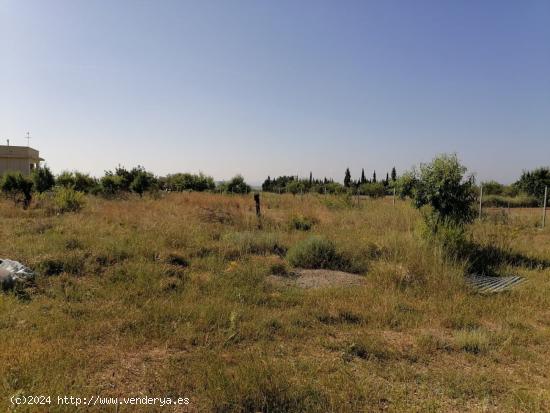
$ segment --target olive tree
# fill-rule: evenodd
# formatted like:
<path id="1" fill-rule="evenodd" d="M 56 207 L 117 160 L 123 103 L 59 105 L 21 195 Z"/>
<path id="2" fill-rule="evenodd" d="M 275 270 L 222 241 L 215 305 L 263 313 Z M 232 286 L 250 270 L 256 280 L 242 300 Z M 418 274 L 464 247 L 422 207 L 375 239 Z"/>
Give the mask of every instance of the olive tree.
<path id="1" fill-rule="evenodd" d="M 22 203 L 25 209 L 29 206 L 32 199 L 32 195 L 33 181 L 29 178 L 24 176 L 19 172 L 17 173 L 6 173 L 0 181 L 0 189 L 5 195 L 13 200 L 15 204 Z"/>
<path id="2" fill-rule="evenodd" d="M 449 155 L 444 154 L 435 158 L 431 163 L 421 164 L 416 179 L 412 194 L 415 205 L 418 209 L 428 204 L 431 208 L 431 213 L 438 222 L 450 222 L 461 225 L 471 222 L 476 214 L 473 205 L 476 198 L 474 187 L 474 177 L 465 175 L 467 170 L 459 161 L 456 154 Z"/>

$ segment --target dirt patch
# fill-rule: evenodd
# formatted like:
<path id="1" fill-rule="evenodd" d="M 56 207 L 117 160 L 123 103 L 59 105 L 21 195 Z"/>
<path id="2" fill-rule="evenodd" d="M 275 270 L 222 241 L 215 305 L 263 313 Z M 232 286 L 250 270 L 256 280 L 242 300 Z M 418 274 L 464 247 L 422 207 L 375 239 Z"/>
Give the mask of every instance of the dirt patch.
<path id="1" fill-rule="evenodd" d="M 313 289 L 331 287 L 347 287 L 363 285 L 365 281 L 364 277 L 359 275 L 341 271 L 328 270 L 320 269 L 316 270 L 306 269 L 297 269 L 292 272 L 292 274 L 284 276 L 276 275 L 272 275 L 268 276 L 268 281 L 277 285 L 290 286 L 307 289 Z"/>

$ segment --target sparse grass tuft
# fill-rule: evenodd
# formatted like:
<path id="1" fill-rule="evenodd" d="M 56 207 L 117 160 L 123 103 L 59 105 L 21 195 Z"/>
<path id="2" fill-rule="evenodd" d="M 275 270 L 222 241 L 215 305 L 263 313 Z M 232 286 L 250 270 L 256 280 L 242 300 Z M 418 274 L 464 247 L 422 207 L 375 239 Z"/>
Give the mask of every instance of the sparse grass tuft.
<path id="1" fill-rule="evenodd" d="M 459 349 L 470 353 L 477 354 L 483 353 L 487 352 L 490 348 L 491 341 L 489 333 L 486 330 L 479 328 L 475 329 L 467 330 L 461 330 L 456 333 L 454 338 L 455 346 Z"/>

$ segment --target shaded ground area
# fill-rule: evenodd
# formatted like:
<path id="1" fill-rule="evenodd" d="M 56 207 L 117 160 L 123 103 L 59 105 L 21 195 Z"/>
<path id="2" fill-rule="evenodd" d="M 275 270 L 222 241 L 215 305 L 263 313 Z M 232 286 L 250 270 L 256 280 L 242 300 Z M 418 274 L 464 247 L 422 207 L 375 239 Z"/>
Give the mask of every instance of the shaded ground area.
<path id="1" fill-rule="evenodd" d="M 278 285 L 291 286 L 307 289 L 314 289 L 328 287 L 349 287 L 364 284 L 365 280 L 363 276 L 358 275 L 341 271 L 328 270 L 322 269 L 313 270 L 311 269 L 297 269 L 290 275 L 285 276 L 273 275 L 268 276 L 268 280 L 273 283 Z"/>

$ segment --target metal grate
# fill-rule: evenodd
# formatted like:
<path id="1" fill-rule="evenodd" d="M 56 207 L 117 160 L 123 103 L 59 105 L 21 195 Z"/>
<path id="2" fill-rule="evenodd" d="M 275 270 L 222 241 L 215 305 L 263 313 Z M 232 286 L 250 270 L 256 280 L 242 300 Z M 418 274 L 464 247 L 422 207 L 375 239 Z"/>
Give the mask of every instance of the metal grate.
<path id="1" fill-rule="evenodd" d="M 484 293 L 496 293 L 512 289 L 513 288 L 526 281 L 525 278 L 517 276 L 504 277 L 484 276 L 473 275 L 466 278 L 469 283 L 477 292 Z"/>

